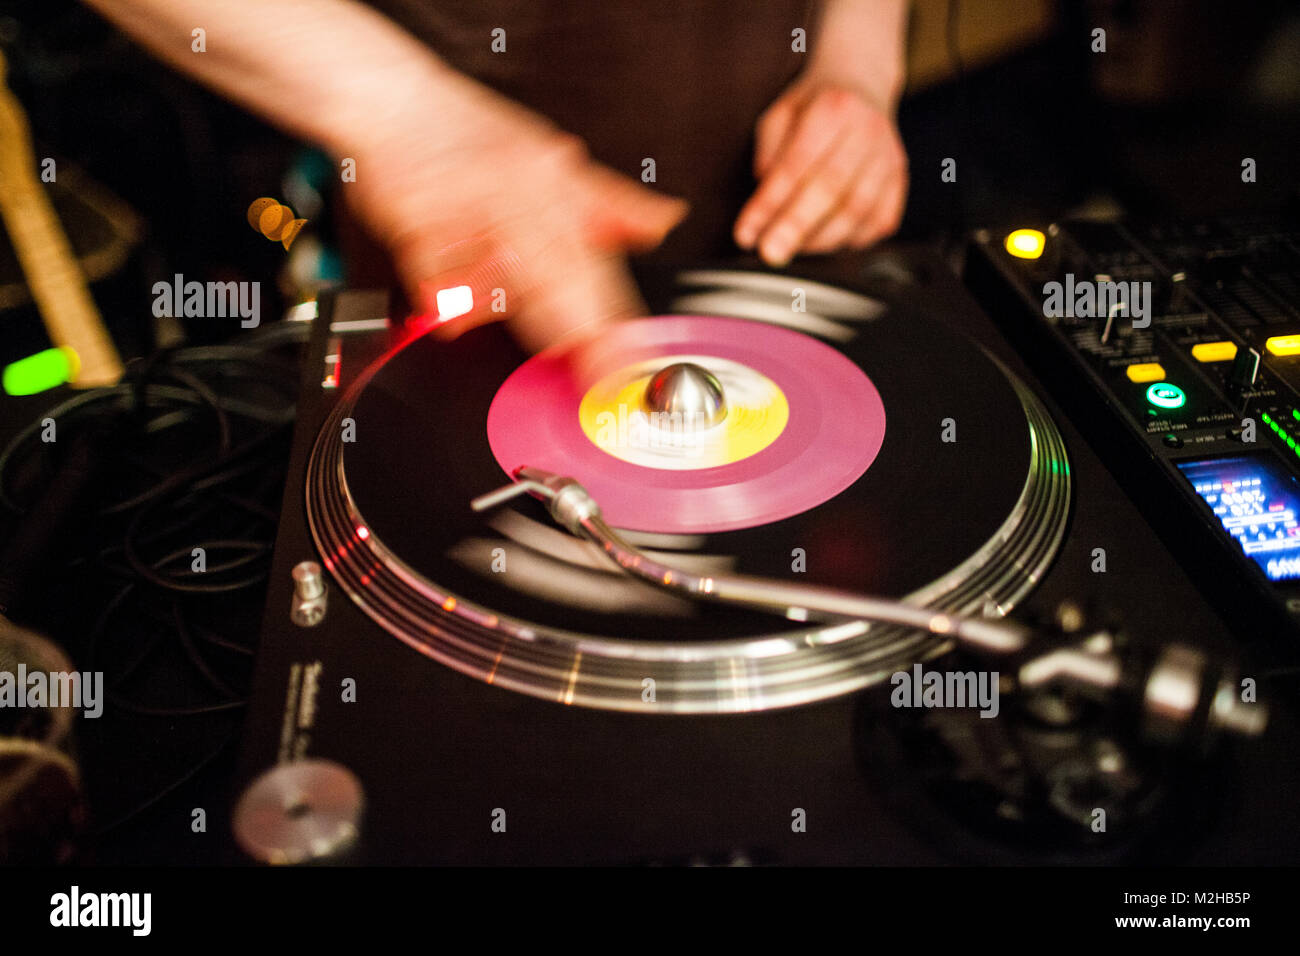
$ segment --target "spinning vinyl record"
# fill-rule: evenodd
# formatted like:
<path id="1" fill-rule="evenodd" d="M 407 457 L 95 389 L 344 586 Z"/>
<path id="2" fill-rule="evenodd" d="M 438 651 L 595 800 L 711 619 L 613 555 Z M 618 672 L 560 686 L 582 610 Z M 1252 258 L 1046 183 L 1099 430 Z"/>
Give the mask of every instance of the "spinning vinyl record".
<path id="1" fill-rule="evenodd" d="M 840 352 L 802 333 L 740 319 L 666 316 L 619 323 L 588 349 L 588 363 L 609 371 L 588 388 L 580 385 L 562 348 L 533 357 L 507 378 L 490 405 L 486 428 L 493 455 L 508 475 L 525 466 L 578 476 L 614 526 L 637 531 L 690 534 L 752 528 L 805 512 L 835 496 L 860 478 L 879 452 L 885 431 L 885 410 L 879 394 L 865 373 Z M 681 411 L 658 415 L 645 407 L 645 393 L 656 372 L 686 366 L 714 375 L 721 414 L 715 424 Z"/>
<path id="2" fill-rule="evenodd" d="M 385 629 L 427 655 L 487 683 L 570 704 L 648 712 L 736 712 L 805 703 L 858 689 L 946 646 L 932 635 L 863 622 L 817 625 L 687 600 L 626 577 L 593 546 L 556 527 L 539 503 L 523 499 L 487 516 L 470 510 L 470 500 L 509 482 L 515 469 L 528 465 L 577 479 L 630 541 L 671 564 L 696 571 L 758 576 L 898 598 L 955 612 L 1006 614 L 1051 562 L 1066 527 L 1069 470 L 1060 436 L 1037 399 L 992 358 L 940 321 L 910 315 L 905 322 L 864 297 L 802 281 L 811 296 L 833 304 L 821 314 L 783 311 L 753 307 L 781 277 L 734 272 L 701 279 L 729 291 L 713 315 L 662 315 L 619 325 L 585 353 L 581 378 L 565 349 L 527 356 L 500 324 L 477 328 L 447 342 L 426 335 L 395 349 L 357 379 L 322 427 L 309 467 L 306 511 L 323 562 L 346 593 Z M 692 407 L 657 401 L 673 389 L 696 400 Z"/>

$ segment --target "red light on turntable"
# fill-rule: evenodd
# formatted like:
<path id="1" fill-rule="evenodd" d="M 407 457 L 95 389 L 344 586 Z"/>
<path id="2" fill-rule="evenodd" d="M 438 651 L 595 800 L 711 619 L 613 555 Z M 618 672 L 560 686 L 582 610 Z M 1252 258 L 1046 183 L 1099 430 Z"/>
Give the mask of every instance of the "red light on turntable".
<path id="1" fill-rule="evenodd" d="M 356 529 L 356 536 L 361 540 L 369 539 L 370 533 L 367 527 L 363 526 L 358 526 Z"/>
<path id="2" fill-rule="evenodd" d="M 437 308 L 437 322 L 443 322 L 471 312 L 474 306 L 474 297 L 470 285 L 461 285 L 437 290 L 435 297 Z"/>

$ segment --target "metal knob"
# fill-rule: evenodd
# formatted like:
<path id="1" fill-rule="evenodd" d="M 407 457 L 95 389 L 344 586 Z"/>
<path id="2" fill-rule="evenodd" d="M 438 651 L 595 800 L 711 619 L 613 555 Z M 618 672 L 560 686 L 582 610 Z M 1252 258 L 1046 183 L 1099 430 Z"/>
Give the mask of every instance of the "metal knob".
<path id="1" fill-rule="evenodd" d="M 302 561 L 292 569 L 292 576 L 294 583 L 296 597 L 302 600 L 309 600 L 319 597 L 324 591 L 324 585 L 320 565 L 311 561 Z"/>
<path id="2" fill-rule="evenodd" d="M 722 387 L 716 376 L 695 363 L 683 362 L 669 365 L 654 375 L 647 385 L 644 398 L 646 408 L 653 414 L 666 415 L 690 424 L 710 427 L 719 423 L 726 417 L 727 411 Z"/>

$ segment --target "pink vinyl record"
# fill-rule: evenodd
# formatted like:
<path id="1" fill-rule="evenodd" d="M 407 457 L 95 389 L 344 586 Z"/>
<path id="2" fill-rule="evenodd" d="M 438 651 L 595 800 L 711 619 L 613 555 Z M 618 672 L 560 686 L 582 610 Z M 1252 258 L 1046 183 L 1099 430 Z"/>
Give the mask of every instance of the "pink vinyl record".
<path id="1" fill-rule="evenodd" d="M 626 461 L 599 448 L 581 425 L 579 410 L 587 390 L 576 380 L 567 351 L 550 349 L 535 355 L 513 372 L 497 392 L 488 411 L 487 432 L 493 456 L 508 475 L 527 465 L 575 478 L 592 494 L 612 526 L 630 530 L 676 534 L 713 533 L 752 527 L 788 518 L 820 505 L 852 485 L 875 460 L 884 440 L 887 416 L 879 393 L 865 373 L 839 351 L 800 332 L 756 321 L 719 317 L 665 316 L 623 322 L 604 334 L 588 355 L 585 365 L 606 374 L 662 358 L 667 363 L 688 355 L 707 368 L 710 357 L 753 370 L 779 387 L 788 406 L 788 420 L 771 443 L 743 459 L 713 467 L 691 469 L 651 467 Z"/>

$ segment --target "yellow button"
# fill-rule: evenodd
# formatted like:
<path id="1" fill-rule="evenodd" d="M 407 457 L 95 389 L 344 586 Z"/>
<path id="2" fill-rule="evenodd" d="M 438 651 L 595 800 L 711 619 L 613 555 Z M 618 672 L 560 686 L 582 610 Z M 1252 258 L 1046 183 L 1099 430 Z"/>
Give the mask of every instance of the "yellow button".
<path id="1" fill-rule="evenodd" d="M 1019 229 L 1008 234 L 1004 242 L 1004 247 L 1010 254 L 1019 258 L 1030 259 L 1036 259 L 1040 257 L 1045 245 L 1045 236 L 1042 232 L 1032 229 Z"/>
<path id="2" fill-rule="evenodd" d="M 1287 356 L 1300 354 L 1300 335 L 1293 334 L 1291 335 L 1275 336 L 1268 339 L 1265 344 L 1268 351 L 1277 356 Z"/>
<path id="3" fill-rule="evenodd" d="M 1235 358 L 1237 350 L 1236 344 L 1229 341 L 1199 343 L 1193 346 L 1192 351 L 1193 356 L 1198 362 L 1205 363 L 1228 361 Z"/>
<path id="4" fill-rule="evenodd" d="M 1159 381 L 1165 378 L 1165 371 L 1159 363 L 1143 363 L 1128 366 L 1126 370 L 1127 377 L 1134 383 L 1142 383 Z"/>

